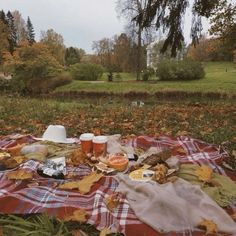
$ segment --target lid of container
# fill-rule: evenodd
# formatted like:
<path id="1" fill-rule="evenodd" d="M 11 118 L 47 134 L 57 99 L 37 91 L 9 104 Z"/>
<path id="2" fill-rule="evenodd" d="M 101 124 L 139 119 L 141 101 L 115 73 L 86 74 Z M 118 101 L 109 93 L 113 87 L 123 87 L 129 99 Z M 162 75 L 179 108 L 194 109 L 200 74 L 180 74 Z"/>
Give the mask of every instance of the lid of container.
<path id="1" fill-rule="evenodd" d="M 89 141 L 93 139 L 94 138 L 94 134 L 92 133 L 83 133 L 82 135 L 81 133 L 80 140 L 83 141 Z"/>
<path id="2" fill-rule="evenodd" d="M 93 139 L 93 143 L 106 143 L 108 140 L 106 136 L 95 136 Z"/>

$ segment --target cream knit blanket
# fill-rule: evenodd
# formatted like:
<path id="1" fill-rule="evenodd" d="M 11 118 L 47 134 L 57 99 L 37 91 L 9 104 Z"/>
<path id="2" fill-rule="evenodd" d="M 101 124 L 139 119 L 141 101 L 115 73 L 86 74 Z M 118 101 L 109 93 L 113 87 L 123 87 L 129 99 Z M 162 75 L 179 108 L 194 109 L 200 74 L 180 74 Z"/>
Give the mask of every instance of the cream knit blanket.
<path id="1" fill-rule="evenodd" d="M 184 231 L 191 231 L 196 230 L 197 225 L 204 219 L 213 220 L 217 225 L 219 232 L 230 233 L 236 233 L 236 224 L 226 212 L 220 207 L 206 194 L 201 190 L 199 186 L 195 186 L 180 178 L 174 183 L 169 183 L 161 185 L 153 181 L 147 182 L 139 182 L 130 180 L 128 176 L 120 174 L 115 178 L 119 181 L 119 185 L 117 191 L 125 194 L 131 207 L 134 211 L 136 215 L 140 220 L 149 225 L 154 229 L 160 232 L 168 232 L 173 231 L 177 232 Z"/>

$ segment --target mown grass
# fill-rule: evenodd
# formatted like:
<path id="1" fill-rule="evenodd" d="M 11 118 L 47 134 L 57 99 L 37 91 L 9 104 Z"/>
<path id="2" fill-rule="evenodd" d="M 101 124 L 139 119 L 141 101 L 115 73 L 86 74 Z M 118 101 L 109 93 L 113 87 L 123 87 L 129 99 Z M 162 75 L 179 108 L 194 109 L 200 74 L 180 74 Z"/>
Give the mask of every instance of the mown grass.
<path id="1" fill-rule="evenodd" d="M 106 75 L 103 76 L 104 81 L 98 81 L 101 83 L 97 83 L 85 81 L 74 81 L 70 84 L 57 88 L 56 91 L 94 91 L 120 93 L 124 93 L 132 91 L 143 92 L 148 92 L 152 94 L 158 91 L 169 90 L 174 90 L 196 92 L 218 92 L 222 93 L 235 94 L 236 88 L 236 68 L 235 64 L 228 62 L 210 62 L 204 64 L 206 75 L 202 80 L 194 81 L 179 81 L 173 82 L 153 80 L 150 82 L 135 81 L 135 76 L 125 73 L 126 74 L 121 73 L 120 76 L 124 78 L 121 82 L 106 82 Z"/>

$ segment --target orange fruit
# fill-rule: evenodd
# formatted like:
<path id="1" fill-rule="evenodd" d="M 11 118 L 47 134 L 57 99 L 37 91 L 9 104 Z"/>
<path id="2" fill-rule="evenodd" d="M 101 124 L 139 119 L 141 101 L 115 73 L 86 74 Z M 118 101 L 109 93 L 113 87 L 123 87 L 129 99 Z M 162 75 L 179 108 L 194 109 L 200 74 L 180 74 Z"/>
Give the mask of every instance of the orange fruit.
<path id="1" fill-rule="evenodd" d="M 107 163 L 109 167 L 113 168 L 119 171 L 124 171 L 127 167 L 129 162 L 125 155 L 123 154 L 112 154 L 109 158 Z"/>

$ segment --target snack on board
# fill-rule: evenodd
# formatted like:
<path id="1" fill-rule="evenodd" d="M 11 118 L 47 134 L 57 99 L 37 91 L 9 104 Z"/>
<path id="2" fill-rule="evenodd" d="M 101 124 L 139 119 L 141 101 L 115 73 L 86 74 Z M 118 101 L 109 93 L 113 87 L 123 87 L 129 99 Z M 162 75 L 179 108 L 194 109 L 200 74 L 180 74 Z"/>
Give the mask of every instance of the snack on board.
<path id="1" fill-rule="evenodd" d="M 108 160 L 107 165 L 112 168 L 113 168 L 118 171 L 123 171 L 127 168 L 129 161 L 127 158 L 127 155 L 122 153 L 117 153 L 115 154 L 110 154 Z"/>

